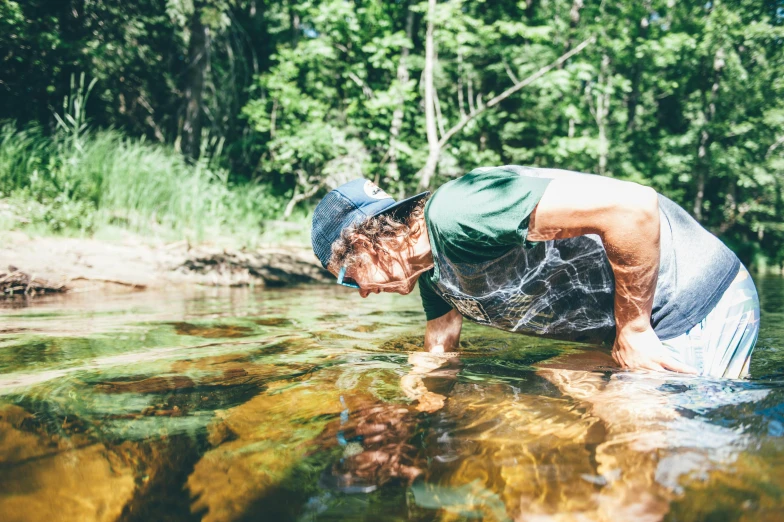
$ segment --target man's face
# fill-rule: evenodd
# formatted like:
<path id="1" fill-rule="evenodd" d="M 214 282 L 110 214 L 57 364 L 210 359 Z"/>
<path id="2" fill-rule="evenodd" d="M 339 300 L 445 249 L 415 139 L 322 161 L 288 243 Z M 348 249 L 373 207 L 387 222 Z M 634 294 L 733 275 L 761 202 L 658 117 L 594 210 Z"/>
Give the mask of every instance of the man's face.
<path id="1" fill-rule="evenodd" d="M 372 293 L 378 294 L 382 292 L 397 293 L 404 295 L 410 294 L 416 284 L 418 276 L 422 271 L 413 271 L 409 265 L 405 251 L 397 251 L 388 250 L 384 251 L 362 252 L 362 263 L 355 264 L 347 269 L 345 276 L 355 281 L 360 287 L 358 291 L 363 298 Z M 337 276 L 337 272 L 331 270 L 333 274 Z"/>

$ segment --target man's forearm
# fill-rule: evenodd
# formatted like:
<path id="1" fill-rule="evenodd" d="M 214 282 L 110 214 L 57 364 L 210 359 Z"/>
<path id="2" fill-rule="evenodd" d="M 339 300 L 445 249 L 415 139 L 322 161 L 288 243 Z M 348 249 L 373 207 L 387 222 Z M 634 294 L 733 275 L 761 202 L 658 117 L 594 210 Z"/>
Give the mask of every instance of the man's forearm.
<path id="1" fill-rule="evenodd" d="M 639 332 L 650 327 L 651 315 L 659 268 L 660 254 L 660 220 L 658 204 L 658 197 L 653 190 L 645 190 L 646 195 L 628 207 L 619 210 L 617 225 L 601 236 L 615 277 L 615 315 L 617 332 L 629 328 Z"/>
<path id="2" fill-rule="evenodd" d="M 532 214 L 529 223 L 528 240 L 535 241 L 567 238 L 588 234 L 600 234 L 615 277 L 615 301 L 616 337 L 613 347 L 613 358 L 624 368 L 696 373 L 695 369 L 675 360 L 662 349 L 662 344 L 651 326 L 651 314 L 658 275 L 660 255 L 660 219 L 657 193 L 651 189 L 627 182 L 604 178 L 589 181 L 577 180 L 553 180 Z"/>
<path id="3" fill-rule="evenodd" d="M 454 309 L 448 313 L 441 317 L 427 322 L 424 341 L 426 350 L 431 352 L 438 353 L 457 351 L 458 348 L 462 324 L 462 316 Z"/>

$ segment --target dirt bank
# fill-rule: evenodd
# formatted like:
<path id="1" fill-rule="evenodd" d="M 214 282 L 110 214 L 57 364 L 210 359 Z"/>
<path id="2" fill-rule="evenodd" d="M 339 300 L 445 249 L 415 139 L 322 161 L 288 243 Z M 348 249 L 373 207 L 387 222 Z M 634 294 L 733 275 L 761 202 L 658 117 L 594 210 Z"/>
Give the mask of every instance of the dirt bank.
<path id="1" fill-rule="evenodd" d="M 243 286 L 247 285 L 276 286 L 329 281 L 329 274 L 322 269 L 309 248 L 293 245 L 267 246 L 252 250 L 233 250 L 207 245 L 191 245 L 184 241 L 169 244 L 148 242 L 133 237 L 114 242 L 75 238 L 34 238 L 18 232 L 0 234 L 0 291 L 4 294 L 35 294 L 50 291 L 62 291 L 66 292 L 96 290 L 131 291 L 175 285 L 194 284 L 228 286 Z"/>

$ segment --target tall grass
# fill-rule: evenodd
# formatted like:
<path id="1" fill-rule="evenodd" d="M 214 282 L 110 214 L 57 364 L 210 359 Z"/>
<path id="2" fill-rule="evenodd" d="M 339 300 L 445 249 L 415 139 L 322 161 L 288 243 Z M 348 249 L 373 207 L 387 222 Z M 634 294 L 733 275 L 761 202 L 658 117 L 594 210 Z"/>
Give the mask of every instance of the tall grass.
<path id="1" fill-rule="evenodd" d="M 22 208 L 24 221 L 52 232 L 91 234 L 101 227 L 115 226 L 166 237 L 181 237 L 197 241 L 231 236 L 244 243 L 255 243 L 262 237 L 262 221 L 275 217 L 280 211 L 280 202 L 263 186 L 256 184 L 234 185 L 228 182 L 228 173 L 203 162 L 190 164 L 179 154 L 167 147 L 125 137 L 115 131 L 92 132 L 78 123 L 71 128 L 64 119 L 56 133 L 48 137 L 36 126 L 20 129 L 11 123 L 1 124 L 0 132 L 0 196 Z"/>

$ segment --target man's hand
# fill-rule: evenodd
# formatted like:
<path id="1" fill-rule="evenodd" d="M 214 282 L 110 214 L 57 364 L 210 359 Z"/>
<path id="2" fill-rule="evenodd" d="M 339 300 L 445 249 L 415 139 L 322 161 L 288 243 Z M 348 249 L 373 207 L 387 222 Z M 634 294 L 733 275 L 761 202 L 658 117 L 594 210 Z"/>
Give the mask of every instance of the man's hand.
<path id="1" fill-rule="evenodd" d="M 444 406 L 446 398 L 444 395 L 432 392 L 424 384 L 424 377 L 435 377 L 452 380 L 456 378 L 460 363 L 459 359 L 453 355 L 447 355 L 425 352 L 414 352 L 409 355 L 408 361 L 412 365 L 410 373 L 401 378 L 400 388 L 406 396 L 413 401 L 418 401 L 416 409 L 422 412 L 432 413 L 440 409 Z"/>
<path id="2" fill-rule="evenodd" d="M 670 355 L 662 344 L 652 327 L 637 329 L 630 327 L 619 330 L 617 334 L 612 353 L 614 359 L 622 368 L 634 370 L 639 369 L 657 371 L 670 371 L 691 374 L 699 373 L 695 368 L 677 361 Z"/>

